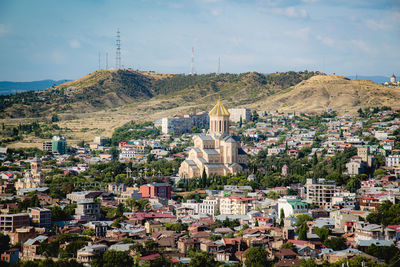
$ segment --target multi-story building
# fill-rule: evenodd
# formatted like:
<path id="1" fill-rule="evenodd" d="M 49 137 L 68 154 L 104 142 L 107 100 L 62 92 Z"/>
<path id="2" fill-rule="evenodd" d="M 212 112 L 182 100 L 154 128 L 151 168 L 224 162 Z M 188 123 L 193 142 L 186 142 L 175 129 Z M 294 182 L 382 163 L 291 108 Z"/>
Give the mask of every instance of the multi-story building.
<path id="1" fill-rule="evenodd" d="M 386 166 L 389 167 L 393 167 L 400 166 L 400 155 L 388 155 L 390 156 L 386 157 Z"/>
<path id="2" fill-rule="evenodd" d="M 95 244 L 93 245 L 89 245 L 82 248 L 77 251 L 77 261 L 86 265 L 86 266 L 90 266 L 90 262 L 95 258 L 97 258 L 106 251 L 108 247 L 107 245 L 99 244 Z"/>
<path id="3" fill-rule="evenodd" d="M 146 232 L 147 234 L 151 234 L 166 230 L 166 228 L 161 222 L 155 221 L 146 221 L 144 227 L 145 225 Z"/>
<path id="4" fill-rule="evenodd" d="M 61 155 L 66 154 L 67 150 L 67 145 L 66 138 L 64 137 L 57 136 L 53 136 L 52 141 L 52 152 L 55 154 L 59 154 Z"/>
<path id="5" fill-rule="evenodd" d="M 108 187 L 108 192 L 112 193 L 116 195 L 118 195 L 126 191 L 126 185 L 124 184 L 109 184 Z"/>
<path id="6" fill-rule="evenodd" d="M 207 113 L 205 112 L 200 112 L 202 113 L 193 114 L 189 114 L 182 117 L 167 118 L 163 118 L 161 123 L 162 127 L 162 131 L 165 135 L 170 133 L 175 134 L 179 134 L 189 132 L 195 126 L 199 128 L 206 127 L 209 122 L 209 117 Z"/>
<path id="7" fill-rule="evenodd" d="M 30 224 L 29 218 L 29 214 L 24 213 L 20 213 L 18 214 L 0 214 L 0 231 L 7 231 L 11 232 L 15 231 L 15 229 L 26 226 L 29 226 Z"/>
<path id="8" fill-rule="evenodd" d="M 74 218 L 80 220 L 94 221 L 99 219 L 100 217 L 100 209 L 101 203 L 96 202 L 95 203 L 93 199 L 82 199 L 77 202 L 77 208 L 75 209 L 75 213 Z"/>
<path id="9" fill-rule="evenodd" d="M 199 212 L 200 214 L 204 214 L 211 215 L 212 216 L 217 214 L 217 211 L 219 207 L 219 203 L 218 199 L 205 199 L 204 198 L 203 203 L 200 203 L 199 208 Z"/>
<path id="10" fill-rule="evenodd" d="M 353 156 L 350 161 L 350 162 L 346 164 L 347 171 L 350 176 L 353 176 L 361 174 L 365 171 L 366 166 L 366 162 L 362 161 L 362 158 L 358 156 Z"/>
<path id="11" fill-rule="evenodd" d="M 244 215 L 248 213 L 250 211 L 255 208 L 255 203 L 257 199 L 255 198 L 250 198 L 239 196 L 231 196 L 229 197 L 225 197 L 220 199 L 220 204 L 219 206 L 221 215 Z"/>
<path id="12" fill-rule="evenodd" d="M 246 121 L 250 121 L 251 117 L 251 113 L 250 109 L 246 108 L 231 108 L 233 109 L 228 109 L 228 110 L 230 114 L 230 121 L 235 122 L 239 122 L 241 117 L 243 122 Z"/>
<path id="13" fill-rule="evenodd" d="M 142 185 L 140 188 L 140 192 L 143 198 L 154 198 L 171 199 L 171 187 L 169 184 L 165 183 L 157 183 L 153 182 L 155 183 Z"/>
<path id="14" fill-rule="evenodd" d="M 305 197 L 307 202 L 310 203 L 314 203 L 320 206 L 323 206 L 329 208 L 332 206 L 332 199 L 336 190 L 336 182 L 332 180 L 326 180 L 322 178 L 321 178 L 317 180 L 313 179 L 307 179 L 306 183 L 304 187 L 305 191 Z"/>
<path id="15" fill-rule="evenodd" d="M 47 142 L 43 142 L 42 145 L 42 150 L 48 152 L 52 152 L 52 142 L 50 141 L 45 141 Z"/>
<path id="16" fill-rule="evenodd" d="M 33 225 L 37 227 L 43 227 L 47 229 L 50 229 L 51 227 L 51 210 L 44 208 L 34 207 L 36 208 L 30 208 L 28 209 L 30 218 Z"/>

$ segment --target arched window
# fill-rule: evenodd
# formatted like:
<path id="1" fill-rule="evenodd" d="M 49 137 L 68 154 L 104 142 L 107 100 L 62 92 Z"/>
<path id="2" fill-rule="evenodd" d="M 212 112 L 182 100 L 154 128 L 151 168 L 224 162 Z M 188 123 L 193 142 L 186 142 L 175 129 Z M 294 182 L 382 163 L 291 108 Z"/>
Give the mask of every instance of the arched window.
<path id="1" fill-rule="evenodd" d="M 222 128 L 221 121 L 219 121 L 219 127 L 218 131 L 221 132 Z"/>

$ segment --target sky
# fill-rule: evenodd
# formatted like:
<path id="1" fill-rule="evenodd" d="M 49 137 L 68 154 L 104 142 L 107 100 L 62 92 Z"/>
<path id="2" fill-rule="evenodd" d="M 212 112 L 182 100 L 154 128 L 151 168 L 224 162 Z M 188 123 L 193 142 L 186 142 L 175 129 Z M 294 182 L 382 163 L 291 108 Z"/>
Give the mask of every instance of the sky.
<path id="1" fill-rule="evenodd" d="M 115 68 L 115 49 L 116 31 L 120 29 L 122 65 L 127 68 L 168 73 L 189 73 L 191 69 L 191 53 L 194 46 L 195 72 L 199 74 L 217 72 L 220 57 L 220 72 L 239 73 L 253 71 L 264 73 L 309 70 L 346 75 L 376 75 L 391 76 L 393 72 L 400 77 L 400 0 L 175 0 L 122 0 L 0 0 L 0 80 L 17 81 L 76 79 L 98 69 L 100 52 L 100 68 L 106 68 L 106 52 L 108 56 L 108 68 Z"/>

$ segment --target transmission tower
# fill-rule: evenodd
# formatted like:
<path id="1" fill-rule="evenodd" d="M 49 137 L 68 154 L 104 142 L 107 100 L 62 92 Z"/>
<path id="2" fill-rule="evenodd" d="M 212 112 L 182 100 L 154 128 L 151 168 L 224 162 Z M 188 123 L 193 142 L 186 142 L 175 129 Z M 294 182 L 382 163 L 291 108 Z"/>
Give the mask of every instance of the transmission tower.
<path id="1" fill-rule="evenodd" d="M 98 70 L 102 69 L 101 68 L 101 55 L 99 51 L 98 56 Z"/>
<path id="2" fill-rule="evenodd" d="M 116 41 L 116 69 L 120 69 L 121 67 L 121 47 L 120 36 L 120 32 L 118 28 L 117 32 Z"/>
<path id="3" fill-rule="evenodd" d="M 194 75 L 195 74 L 194 65 L 194 47 L 192 47 L 192 51 L 191 66 L 191 73 L 189 74 Z"/>
<path id="4" fill-rule="evenodd" d="M 106 69 L 108 69 L 108 52 L 106 52 Z"/>
<path id="5" fill-rule="evenodd" d="M 218 57 L 218 67 L 217 74 L 220 74 L 220 57 Z"/>

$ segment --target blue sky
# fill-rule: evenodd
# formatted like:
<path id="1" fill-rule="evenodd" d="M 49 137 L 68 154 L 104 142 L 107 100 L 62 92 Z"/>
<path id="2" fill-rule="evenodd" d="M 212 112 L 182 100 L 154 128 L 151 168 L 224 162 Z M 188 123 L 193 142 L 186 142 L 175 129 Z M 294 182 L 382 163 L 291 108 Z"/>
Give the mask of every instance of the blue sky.
<path id="1" fill-rule="evenodd" d="M 396 0 L 181 0 L 174 1 L 162 0 L 128 0 L 124 1 L 108 0 L 0 0 L 0 80 L 23 81 L 46 79 L 75 79 L 98 69 L 98 54 L 101 53 L 101 67 L 105 69 L 105 54 L 108 53 L 109 68 L 115 67 L 115 38 L 118 27 L 121 33 L 122 65 L 136 69 L 172 73 L 190 73 L 191 47 L 195 46 L 195 72 L 200 73 L 217 72 L 219 56 L 221 60 L 221 71 L 235 73 L 254 71 L 265 73 L 294 70 L 313 70 L 346 75 L 383 75 L 400 74 L 400 1 Z"/>

